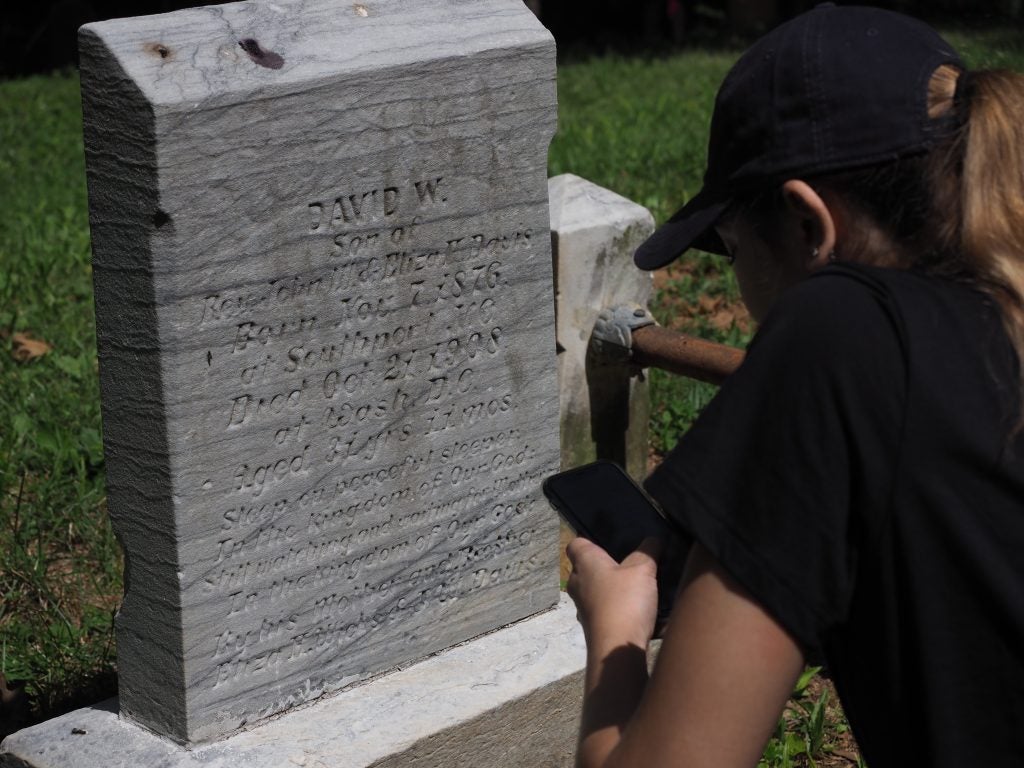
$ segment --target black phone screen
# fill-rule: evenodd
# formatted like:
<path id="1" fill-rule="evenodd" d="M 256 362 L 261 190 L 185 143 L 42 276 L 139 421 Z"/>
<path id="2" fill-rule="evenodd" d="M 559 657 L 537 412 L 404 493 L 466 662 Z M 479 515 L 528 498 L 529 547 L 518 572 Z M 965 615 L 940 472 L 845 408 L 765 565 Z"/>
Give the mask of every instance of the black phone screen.
<path id="1" fill-rule="evenodd" d="M 578 534 L 597 543 L 619 563 L 646 538 L 652 536 L 668 540 L 675 532 L 650 499 L 618 465 L 609 461 L 599 461 L 550 476 L 543 484 L 543 491 L 552 504 Z"/>

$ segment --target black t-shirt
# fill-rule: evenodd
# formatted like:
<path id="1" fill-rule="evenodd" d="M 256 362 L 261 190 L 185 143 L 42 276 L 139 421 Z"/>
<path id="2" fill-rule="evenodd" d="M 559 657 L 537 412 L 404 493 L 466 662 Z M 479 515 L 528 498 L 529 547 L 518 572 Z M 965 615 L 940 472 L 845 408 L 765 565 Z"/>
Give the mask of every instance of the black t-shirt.
<path id="1" fill-rule="evenodd" d="M 1020 409 L 1015 357 L 992 300 L 966 285 L 913 272 L 841 265 L 824 269 L 782 295 L 749 347 L 747 358 L 648 482 L 648 490 L 809 653 L 824 655 L 868 766 L 1015 766 L 1024 764 L 1024 438 L 1012 437 Z"/>

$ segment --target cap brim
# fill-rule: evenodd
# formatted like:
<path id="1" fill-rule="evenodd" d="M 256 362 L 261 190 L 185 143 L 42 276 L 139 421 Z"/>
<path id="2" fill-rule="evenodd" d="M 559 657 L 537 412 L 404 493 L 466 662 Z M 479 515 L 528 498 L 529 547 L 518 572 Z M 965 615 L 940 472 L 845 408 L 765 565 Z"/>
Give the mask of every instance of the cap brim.
<path id="1" fill-rule="evenodd" d="M 697 248 L 710 252 L 724 255 L 727 251 L 713 226 L 728 207 L 731 201 L 707 193 L 706 189 L 700 192 L 675 214 L 638 248 L 634 255 L 634 262 L 640 269 L 653 270 L 666 266 L 690 248 Z"/>

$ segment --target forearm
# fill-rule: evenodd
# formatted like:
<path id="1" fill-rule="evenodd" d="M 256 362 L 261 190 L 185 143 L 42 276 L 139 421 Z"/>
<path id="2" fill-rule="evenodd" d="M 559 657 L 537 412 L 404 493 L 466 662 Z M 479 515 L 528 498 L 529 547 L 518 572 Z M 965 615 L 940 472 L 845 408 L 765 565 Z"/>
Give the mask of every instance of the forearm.
<path id="1" fill-rule="evenodd" d="M 577 763 L 580 768 L 595 768 L 606 765 L 621 741 L 644 695 L 648 680 L 646 649 L 655 628 L 657 609 L 656 563 L 660 545 L 655 539 L 646 539 L 637 550 L 618 564 L 599 546 L 578 537 L 566 549 L 574 568 L 567 587 L 576 602 L 587 643 L 587 665 L 585 675 L 584 698 Z"/>
<path id="2" fill-rule="evenodd" d="M 582 612 L 588 652 L 580 742 L 577 761 L 578 768 L 609 768 L 626 766 L 708 768 L 738 768 L 755 765 L 803 665 L 803 654 L 789 635 L 724 572 L 700 545 L 695 547 L 661 647 L 657 668 L 648 681 L 646 651 L 652 621 L 648 627 L 619 613 Z M 595 594 L 577 604 L 590 609 L 603 604 Z M 612 605 L 631 605 L 627 595 L 616 594 Z M 580 577 L 575 585 L 578 592 L 587 592 L 587 582 Z"/>
<path id="3" fill-rule="evenodd" d="M 604 765 L 618 744 L 643 695 L 648 679 L 646 643 L 635 640 L 616 640 L 609 638 L 588 639 L 588 650 L 579 745 L 577 755 L 577 768 L 596 768 Z"/>

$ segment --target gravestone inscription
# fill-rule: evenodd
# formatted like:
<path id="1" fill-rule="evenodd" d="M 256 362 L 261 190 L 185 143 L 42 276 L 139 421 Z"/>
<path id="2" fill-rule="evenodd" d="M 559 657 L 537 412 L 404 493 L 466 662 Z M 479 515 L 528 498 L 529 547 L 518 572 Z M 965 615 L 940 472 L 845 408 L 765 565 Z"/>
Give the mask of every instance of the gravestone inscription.
<path id="1" fill-rule="evenodd" d="M 558 418 L 545 157 L 555 120 L 554 42 L 520 0 L 379 0 L 364 5 L 322 0 L 226 5 L 88 25 L 79 33 L 110 513 L 126 551 L 128 585 L 117 628 L 121 713 L 179 742 L 202 742 L 549 607 L 557 602 L 557 523 L 538 495 L 539 481 L 558 465 Z"/>

